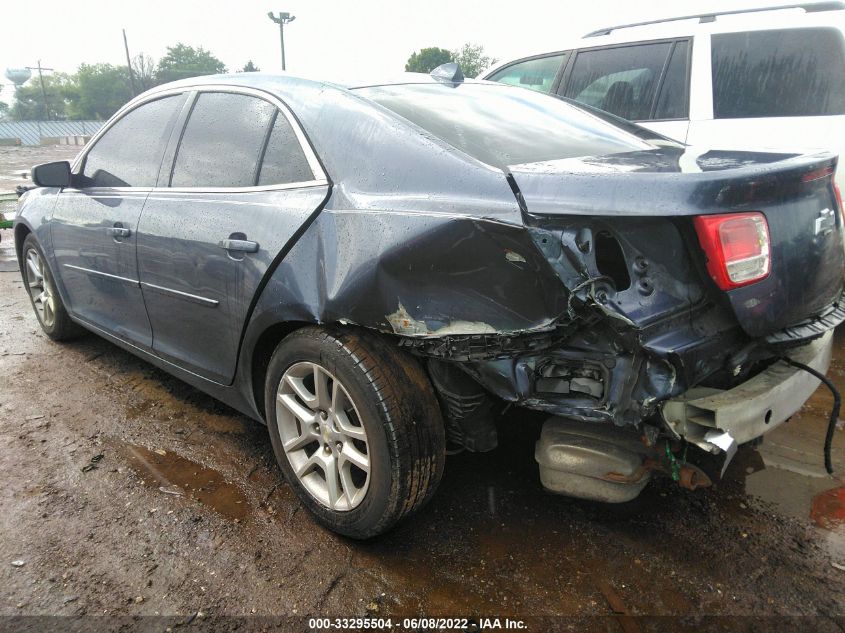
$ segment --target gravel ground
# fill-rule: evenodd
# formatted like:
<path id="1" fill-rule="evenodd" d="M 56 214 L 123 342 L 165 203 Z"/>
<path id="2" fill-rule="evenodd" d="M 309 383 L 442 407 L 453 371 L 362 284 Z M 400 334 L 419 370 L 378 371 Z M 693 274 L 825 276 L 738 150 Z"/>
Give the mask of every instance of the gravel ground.
<path id="1" fill-rule="evenodd" d="M 548 620 L 528 620 L 530 630 L 617 631 L 688 630 L 773 630 L 842 631 L 845 588 L 845 541 L 839 480 L 772 468 L 764 451 L 742 448 L 723 482 L 708 490 L 688 492 L 665 480 L 655 481 L 636 502 L 616 507 L 564 499 L 541 491 L 532 452 L 543 418 L 514 410 L 501 422 L 500 448 L 490 453 L 450 456 L 441 490 L 428 508 L 381 539 L 363 543 L 346 540 L 319 527 L 299 505 L 274 464 L 266 429 L 92 334 L 66 344 L 55 344 L 42 335 L 17 272 L 0 274 L 0 614 L 0 625 L 33 630 L 146 622 L 156 631 L 175 624 L 217 623 L 224 628 L 276 625 L 302 631 L 306 616 L 546 616 Z M 821 437 L 828 396 L 821 393 L 785 427 L 812 441 L 813 460 L 820 463 Z M 838 336 L 833 378 L 844 387 L 843 336 Z M 2 231 L 0 259 L 11 259 L 11 231 Z M 248 615 L 293 618 L 284 620 L 226 619 Z M 762 472 L 767 477 L 752 496 L 747 489 Z M 0 173 L 8 171 L 9 151 L 0 154 Z M 65 619 L 17 619 L 13 616 L 73 616 Z M 134 616 L 168 616 L 168 620 L 135 620 Z M 838 449 L 834 459 L 845 469 L 845 458 Z M 672 619 L 643 619 L 638 616 L 676 616 Z M 99 614 L 123 619 L 90 619 Z"/>
<path id="2" fill-rule="evenodd" d="M 62 160 L 72 161 L 82 148 L 74 146 L 0 146 L 0 192 L 9 191 L 14 191 L 16 185 L 31 185 L 29 178 L 29 171 L 32 166 L 47 162 Z"/>

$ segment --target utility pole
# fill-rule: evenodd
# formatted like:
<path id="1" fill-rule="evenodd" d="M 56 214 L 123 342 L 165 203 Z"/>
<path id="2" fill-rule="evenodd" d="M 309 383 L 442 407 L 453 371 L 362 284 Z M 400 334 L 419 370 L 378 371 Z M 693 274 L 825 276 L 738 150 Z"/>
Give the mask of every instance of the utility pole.
<path id="1" fill-rule="evenodd" d="M 284 25 L 289 23 L 296 19 L 296 18 L 289 13 L 285 12 L 280 12 L 277 18 L 272 11 L 268 12 L 268 16 L 271 20 L 279 25 L 281 50 L 281 55 L 282 71 L 286 70 L 285 50 L 284 41 Z"/>
<path id="2" fill-rule="evenodd" d="M 137 95 L 136 82 L 135 84 L 134 74 L 131 62 L 128 46 L 127 38 L 125 29 L 122 29 L 125 51 L 129 75 L 132 93 L 133 97 Z"/>
<path id="3" fill-rule="evenodd" d="M 39 78 L 43 101 L 44 114 L 45 114 L 47 120 L 51 120 L 48 105 L 45 86 L 42 71 L 46 70 L 49 71 L 53 71 L 53 68 L 42 67 L 39 59 L 36 67 L 31 67 L 27 66 L 26 68 L 30 70 L 37 70 L 38 72 Z"/>

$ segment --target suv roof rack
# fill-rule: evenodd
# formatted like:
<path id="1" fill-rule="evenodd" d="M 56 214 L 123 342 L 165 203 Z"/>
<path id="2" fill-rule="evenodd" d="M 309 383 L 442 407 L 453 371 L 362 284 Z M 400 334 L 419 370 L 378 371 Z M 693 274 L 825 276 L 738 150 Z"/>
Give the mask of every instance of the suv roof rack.
<path id="1" fill-rule="evenodd" d="M 764 7 L 736 10 L 713 12 L 647 21 L 602 28 L 588 33 L 584 37 L 592 37 L 610 34 L 614 30 L 669 22 L 693 19 L 699 19 L 700 23 L 713 22 L 719 16 L 789 9 L 802 9 L 807 13 L 832 11 L 845 9 L 845 2 L 837 1 L 796 4 Z"/>

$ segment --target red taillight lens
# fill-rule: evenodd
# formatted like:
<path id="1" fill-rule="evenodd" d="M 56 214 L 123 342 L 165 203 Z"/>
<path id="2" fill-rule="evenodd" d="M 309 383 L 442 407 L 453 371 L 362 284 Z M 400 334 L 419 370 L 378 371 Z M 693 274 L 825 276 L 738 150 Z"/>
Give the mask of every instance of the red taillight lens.
<path id="1" fill-rule="evenodd" d="M 720 289 L 727 290 L 737 288 L 760 280 L 768 276 L 771 267 L 770 250 L 770 241 L 767 222 L 764 215 L 758 212 L 699 216 L 694 218 L 694 224 L 702 247 L 707 259 L 707 270 Z"/>
<path id="2" fill-rule="evenodd" d="M 835 181 L 833 185 L 835 193 L 836 202 L 839 210 L 842 221 L 842 226 L 845 226 L 845 208 L 843 208 L 843 204 L 842 200 L 841 191 Z"/>

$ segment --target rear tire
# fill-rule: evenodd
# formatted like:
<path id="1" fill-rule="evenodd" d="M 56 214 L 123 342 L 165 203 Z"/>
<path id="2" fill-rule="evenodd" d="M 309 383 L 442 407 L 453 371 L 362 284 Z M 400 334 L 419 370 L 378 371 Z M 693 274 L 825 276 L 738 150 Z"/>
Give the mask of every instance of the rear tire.
<path id="1" fill-rule="evenodd" d="M 34 235 L 30 233 L 23 242 L 21 272 L 24 283 L 37 318 L 42 329 L 48 337 L 55 341 L 67 340 L 79 335 L 82 330 L 70 318 L 55 285 L 54 280 L 45 256 Z"/>
<path id="2" fill-rule="evenodd" d="M 278 346 L 269 363 L 265 388 L 265 403 L 269 433 L 277 461 L 294 491 L 322 525 L 351 538 L 366 539 L 385 532 L 406 516 L 421 508 L 433 495 L 441 479 L 445 463 L 445 431 L 440 409 L 428 376 L 417 361 L 377 335 L 365 331 L 306 326 L 285 338 Z"/>

